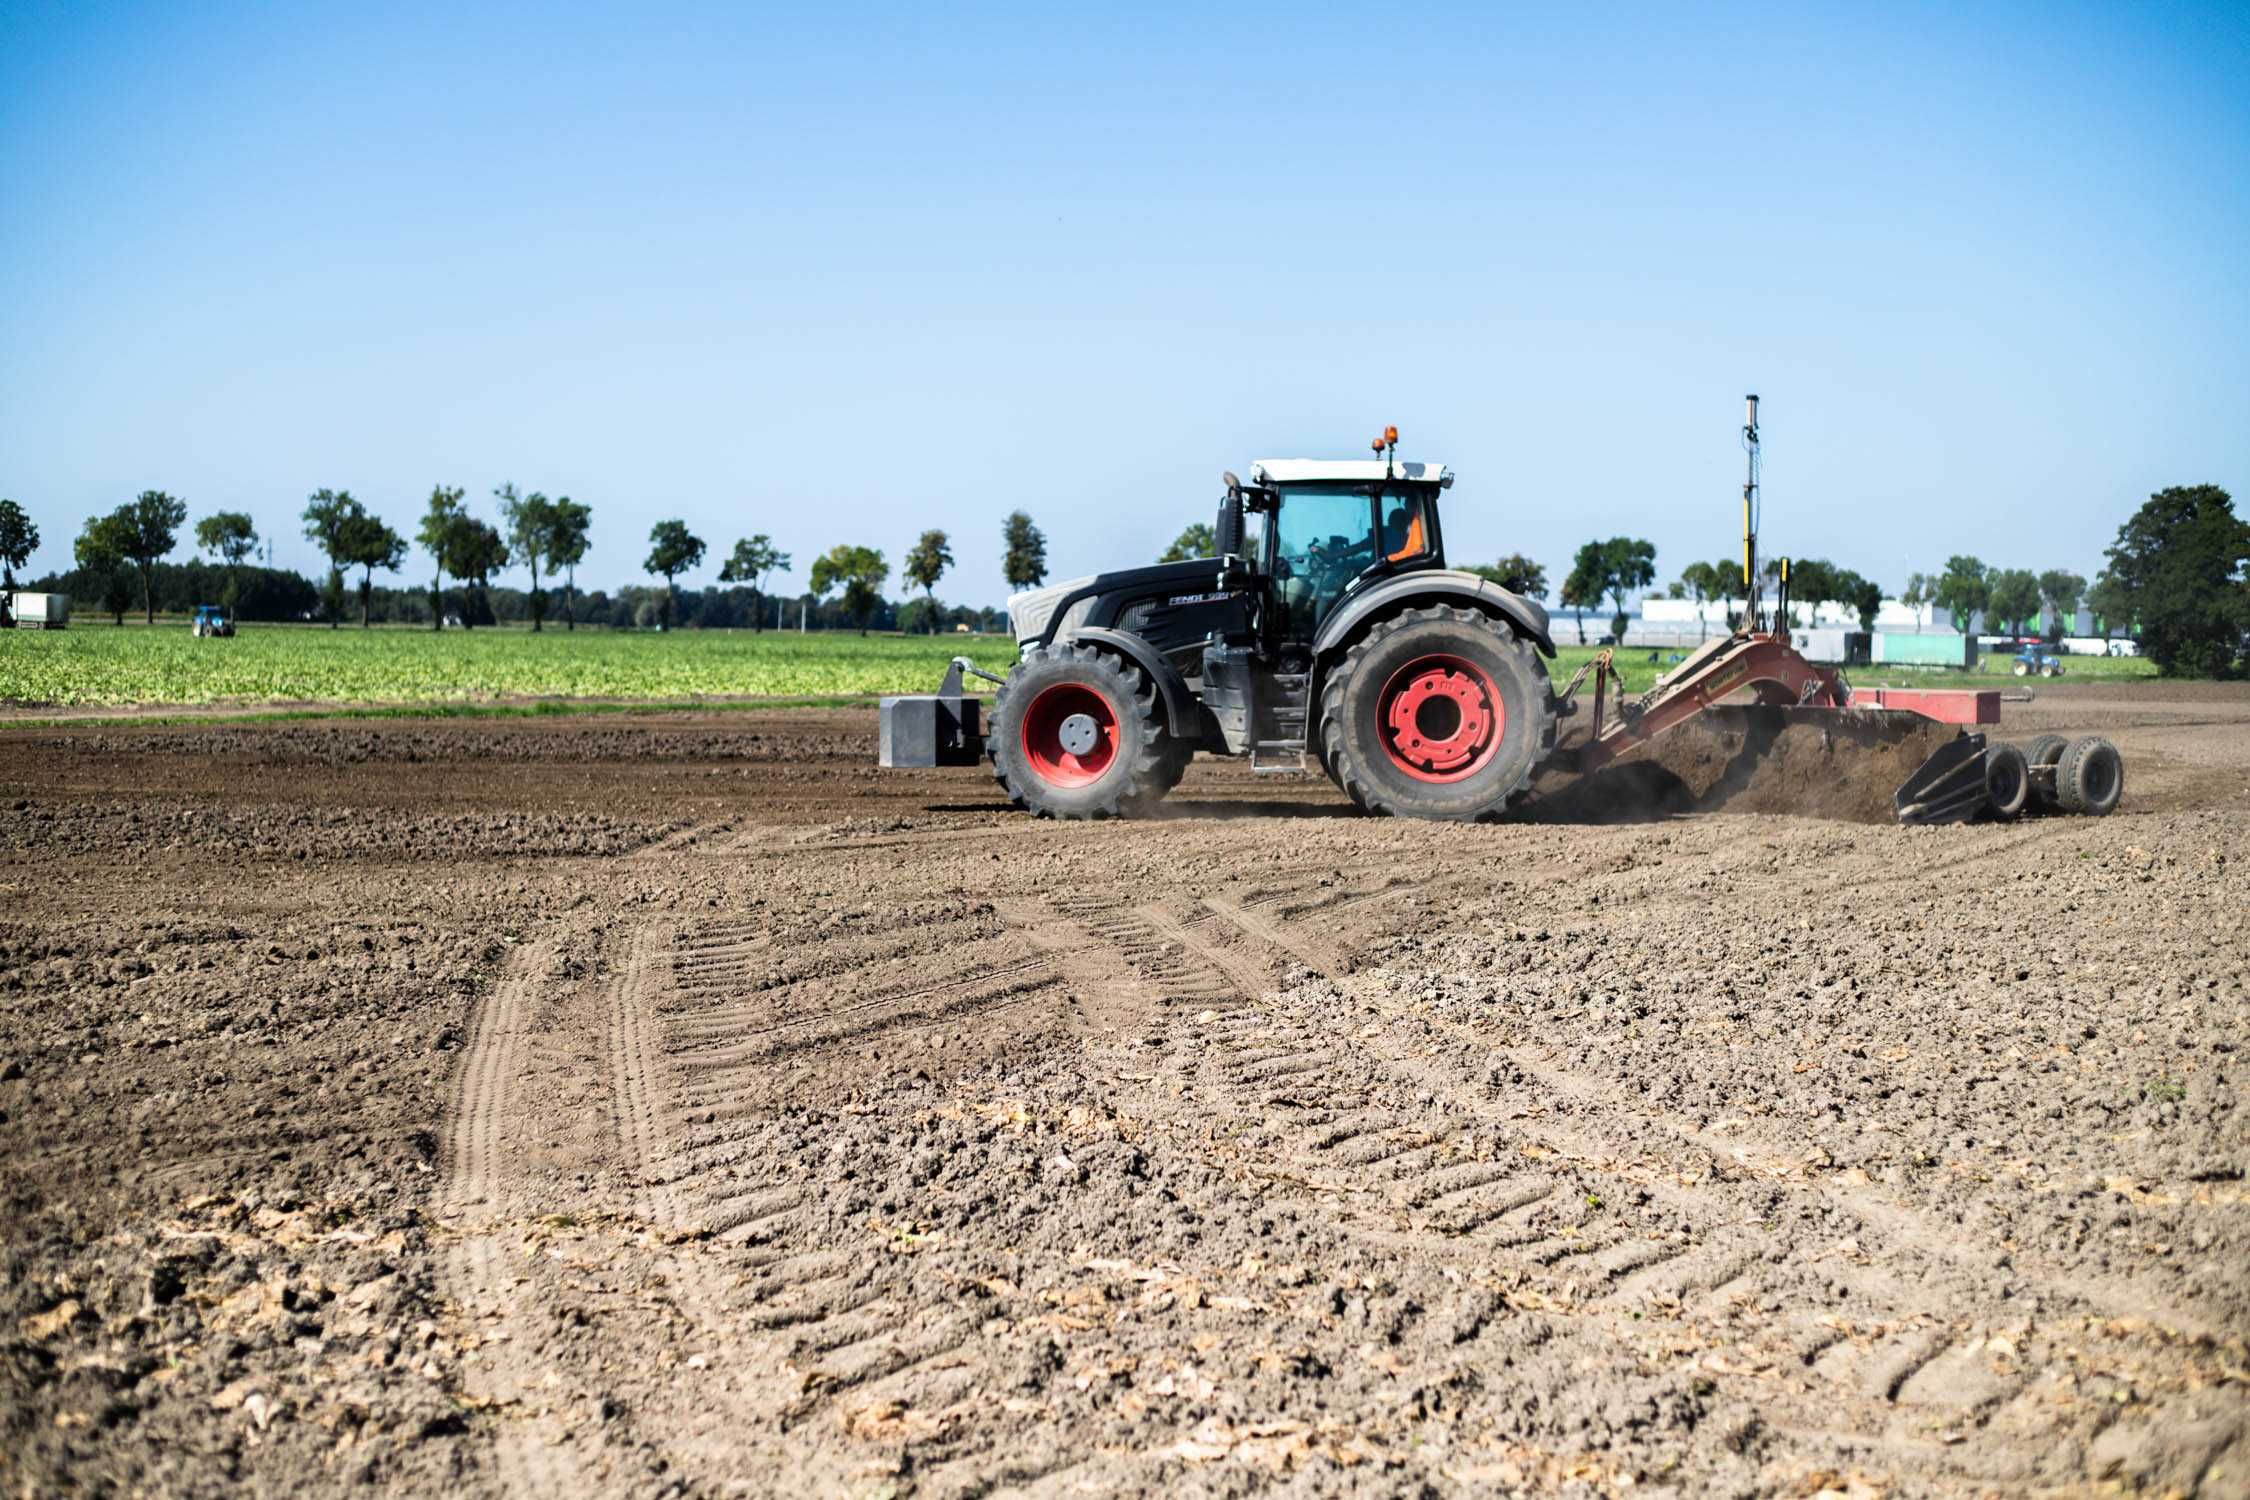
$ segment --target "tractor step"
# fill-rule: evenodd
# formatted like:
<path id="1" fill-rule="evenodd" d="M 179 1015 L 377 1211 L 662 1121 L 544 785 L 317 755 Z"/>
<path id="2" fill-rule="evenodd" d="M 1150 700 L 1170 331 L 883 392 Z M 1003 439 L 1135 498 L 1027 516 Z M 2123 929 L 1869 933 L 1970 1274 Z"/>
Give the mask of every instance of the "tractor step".
<path id="1" fill-rule="evenodd" d="M 1305 743 L 1301 738 L 1297 740 L 1254 741 L 1250 749 L 1250 767 L 1253 773 L 1271 775 L 1300 774 L 1305 771 Z"/>
<path id="2" fill-rule="evenodd" d="M 1305 769 L 1307 702 L 1310 673 L 1275 673 L 1268 679 L 1270 696 L 1260 704 L 1259 727 L 1272 737 L 1253 739 L 1250 755 L 1251 769 L 1258 774 L 1301 774 Z"/>

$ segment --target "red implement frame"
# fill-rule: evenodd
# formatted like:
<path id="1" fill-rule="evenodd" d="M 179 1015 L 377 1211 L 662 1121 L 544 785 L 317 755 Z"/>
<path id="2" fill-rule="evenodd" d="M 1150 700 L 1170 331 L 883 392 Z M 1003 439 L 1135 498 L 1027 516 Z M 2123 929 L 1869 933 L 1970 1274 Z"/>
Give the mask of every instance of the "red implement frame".
<path id="1" fill-rule="evenodd" d="M 1912 712 L 1935 721 L 1959 725 L 1994 724 L 2000 719 L 1998 690 L 1851 689 L 1836 673 L 1807 661 L 1784 637 L 1763 632 L 1745 632 L 1707 644 L 1666 675 L 1639 701 L 1627 704 L 1609 651 L 1602 652 L 1565 687 L 1564 699 L 1573 695 L 1589 670 L 1596 676 L 1592 734 L 1578 752 L 1578 769 L 1589 772 L 1729 698 L 1746 693 L 1754 703 L 1829 710 L 1878 709 Z M 1608 689 L 1613 683 L 1619 689 L 1615 718 L 1611 719 Z"/>

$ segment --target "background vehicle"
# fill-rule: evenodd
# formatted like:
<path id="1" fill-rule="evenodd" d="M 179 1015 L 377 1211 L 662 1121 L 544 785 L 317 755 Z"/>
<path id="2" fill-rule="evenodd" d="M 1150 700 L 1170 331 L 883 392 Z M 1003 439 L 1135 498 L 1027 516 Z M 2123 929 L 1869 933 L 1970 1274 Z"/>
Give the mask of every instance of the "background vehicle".
<path id="1" fill-rule="evenodd" d="M 235 633 L 234 624 L 221 608 L 215 605 L 198 605 L 194 609 L 191 621 L 191 634 L 197 638 L 216 637 L 232 637 Z"/>
<path id="2" fill-rule="evenodd" d="M 2026 644 L 2012 658 L 2012 674 L 2019 677 L 2034 675 L 2051 678 L 2063 674 L 2062 656 L 2056 651 L 2041 644 Z"/>
<path id="3" fill-rule="evenodd" d="M 68 626 L 70 597 L 66 594 L 19 591 L 7 596 L 9 623 L 18 628 L 62 629 Z"/>

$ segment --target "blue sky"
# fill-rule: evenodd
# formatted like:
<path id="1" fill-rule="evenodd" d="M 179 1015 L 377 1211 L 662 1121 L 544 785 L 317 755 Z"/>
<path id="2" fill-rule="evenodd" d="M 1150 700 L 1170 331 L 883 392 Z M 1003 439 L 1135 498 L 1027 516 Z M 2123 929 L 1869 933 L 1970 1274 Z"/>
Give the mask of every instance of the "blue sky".
<path id="1" fill-rule="evenodd" d="M 433 483 L 465 485 L 486 515 L 502 480 L 590 502 L 596 530 L 582 585 L 635 581 L 653 521 L 682 515 L 720 558 L 735 536 L 768 531 L 798 560 L 848 540 L 901 556 L 924 525 L 948 529 L 961 564 L 941 596 L 997 602 L 1000 516 L 1022 505 L 1046 528 L 1056 577 L 1144 560 L 1214 503 L 1219 472 L 1261 456 L 1356 455 L 1386 421 L 1403 427 L 1402 452 L 1455 467 L 1446 538 L 1461 561 L 1522 549 L 1560 573 L 1581 540 L 1624 531 L 1656 541 L 1661 575 L 1733 547 L 1741 394 L 1764 396 L 1768 550 L 1828 556 L 1890 586 L 1960 550 L 1999 564 L 2095 571 L 2118 523 L 2155 487 L 2215 480 L 2250 502 L 2250 7 L 1694 8 L 915 7 L 30 5 L 0 0 L 0 483 L 45 533 L 33 570 L 62 565 L 82 519 L 151 487 L 254 515 L 287 565 L 314 566 L 295 517 L 312 488 L 347 487 L 408 533 Z"/>

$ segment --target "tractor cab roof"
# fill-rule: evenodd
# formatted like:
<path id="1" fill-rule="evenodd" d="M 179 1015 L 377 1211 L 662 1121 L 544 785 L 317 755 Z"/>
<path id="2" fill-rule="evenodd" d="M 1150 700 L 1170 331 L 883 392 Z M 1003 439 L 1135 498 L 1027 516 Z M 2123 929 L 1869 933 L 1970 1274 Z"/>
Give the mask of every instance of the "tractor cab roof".
<path id="1" fill-rule="evenodd" d="M 1382 482 L 1428 484 L 1441 488 L 1449 487 L 1454 477 L 1444 465 L 1413 462 L 1388 463 L 1381 459 L 1326 460 L 1297 458 L 1256 460 L 1252 468 L 1252 482 L 1260 486 L 1273 487 L 1302 484 L 1366 484 Z"/>

